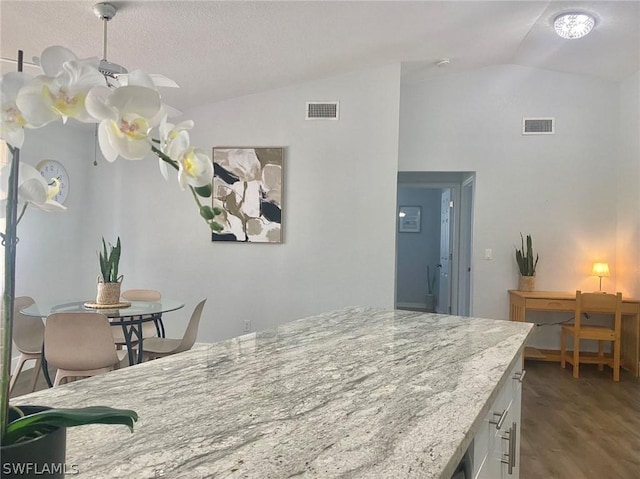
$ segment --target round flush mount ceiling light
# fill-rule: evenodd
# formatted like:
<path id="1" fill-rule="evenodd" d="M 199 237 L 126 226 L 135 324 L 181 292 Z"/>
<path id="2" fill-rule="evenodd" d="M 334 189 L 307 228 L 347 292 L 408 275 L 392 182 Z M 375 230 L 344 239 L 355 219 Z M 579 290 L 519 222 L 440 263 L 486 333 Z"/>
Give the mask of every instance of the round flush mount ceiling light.
<path id="1" fill-rule="evenodd" d="M 581 38 L 588 34 L 593 28 L 595 24 L 595 18 L 588 14 L 575 12 L 573 13 L 565 13 L 558 16 L 554 19 L 554 27 L 557 34 L 561 37 L 567 39 L 576 39 Z"/>

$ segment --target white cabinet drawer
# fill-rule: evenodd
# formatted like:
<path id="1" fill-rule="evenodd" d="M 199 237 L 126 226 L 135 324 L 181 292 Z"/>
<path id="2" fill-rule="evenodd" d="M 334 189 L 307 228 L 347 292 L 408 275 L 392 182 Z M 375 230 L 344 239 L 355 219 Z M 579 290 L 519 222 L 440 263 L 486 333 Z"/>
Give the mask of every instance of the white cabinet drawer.
<path id="1" fill-rule="evenodd" d="M 474 479 L 499 479 L 503 478 L 514 479 L 519 478 L 520 404 L 521 400 L 522 360 L 520 356 L 508 374 L 507 378 L 474 437 L 473 452 Z"/>

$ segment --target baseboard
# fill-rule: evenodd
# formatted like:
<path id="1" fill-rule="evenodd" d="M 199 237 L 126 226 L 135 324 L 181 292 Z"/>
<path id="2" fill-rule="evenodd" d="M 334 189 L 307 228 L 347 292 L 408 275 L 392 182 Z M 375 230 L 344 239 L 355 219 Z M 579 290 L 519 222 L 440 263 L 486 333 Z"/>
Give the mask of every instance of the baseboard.
<path id="1" fill-rule="evenodd" d="M 425 310 L 426 308 L 426 303 L 414 302 L 398 302 L 395 306 L 399 309 L 406 308 L 417 309 L 421 309 Z"/>

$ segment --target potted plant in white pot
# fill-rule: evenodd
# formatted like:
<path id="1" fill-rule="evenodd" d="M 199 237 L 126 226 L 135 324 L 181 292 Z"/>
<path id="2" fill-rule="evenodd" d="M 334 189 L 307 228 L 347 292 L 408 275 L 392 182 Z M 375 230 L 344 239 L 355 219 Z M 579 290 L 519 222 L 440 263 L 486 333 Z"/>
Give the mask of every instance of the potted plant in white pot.
<path id="1" fill-rule="evenodd" d="M 206 153 L 191 146 L 188 131 L 194 126 L 191 120 L 175 125 L 167 122 L 166 109 L 151 78 L 142 71 L 131 72 L 127 86 L 108 87 L 104 76 L 99 70 L 99 58 L 81 60 L 66 48 L 55 46 L 45 49 L 40 58 L 44 74 L 34 78 L 22 72 L 22 52 L 18 51 L 18 71 L 6 74 L 0 78 L 1 110 L 0 138 L 7 143 L 11 159 L 0 175 L 3 190 L 8 195 L 5 201 L 6 228 L 1 241 L 5 249 L 5 277 L 1 308 L 0 437 L 3 459 L 7 457 L 6 452 L 20 443 L 32 443 L 41 448 L 43 441 L 56 428 L 94 423 L 125 424 L 131 427 L 137 418 L 136 412 L 96 406 L 70 410 L 55 410 L 40 406 L 11 415 L 8 395 L 12 346 L 12 333 L 15 293 L 15 272 L 18 222 L 29 205 L 47 211 L 61 211 L 66 209 L 54 200 L 59 183 L 48 185 L 34 167 L 20 161 L 20 150 L 25 140 L 24 128 L 36 129 L 54 121 L 72 119 L 87 123 L 99 123 L 98 134 L 99 145 L 104 157 L 111 162 L 120 157 L 129 160 L 142 160 L 152 151 L 159 159 L 161 175 L 168 179 L 167 164 L 176 170 L 179 186 L 191 192 L 201 217 L 213 231 L 222 231 L 222 226 L 214 219 L 222 210 L 201 203 L 201 198 L 210 198 L 214 164 Z M 160 137 L 154 139 L 152 131 L 157 131 Z"/>
<path id="2" fill-rule="evenodd" d="M 535 288 L 535 277 L 536 269 L 539 257 L 536 253 L 535 260 L 534 259 L 534 254 L 531 235 L 526 235 L 526 247 L 524 238 L 521 232 L 521 249 L 516 249 L 515 255 L 519 270 L 520 275 L 519 278 L 518 290 L 523 291 L 533 291 Z"/>

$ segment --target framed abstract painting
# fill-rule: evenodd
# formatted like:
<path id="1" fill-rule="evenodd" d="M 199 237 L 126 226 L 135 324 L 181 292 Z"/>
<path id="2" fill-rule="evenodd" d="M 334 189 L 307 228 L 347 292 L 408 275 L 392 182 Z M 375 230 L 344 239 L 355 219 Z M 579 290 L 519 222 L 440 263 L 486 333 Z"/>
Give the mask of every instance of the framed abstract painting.
<path id="1" fill-rule="evenodd" d="M 212 233 L 212 241 L 221 241 L 251 243 L 282 243 L 282 198 L 284 147 L 213 147 L 214 174 L 212 204 L 223 211 L 216 219 L 223 227 L 222 231 Z"/>

